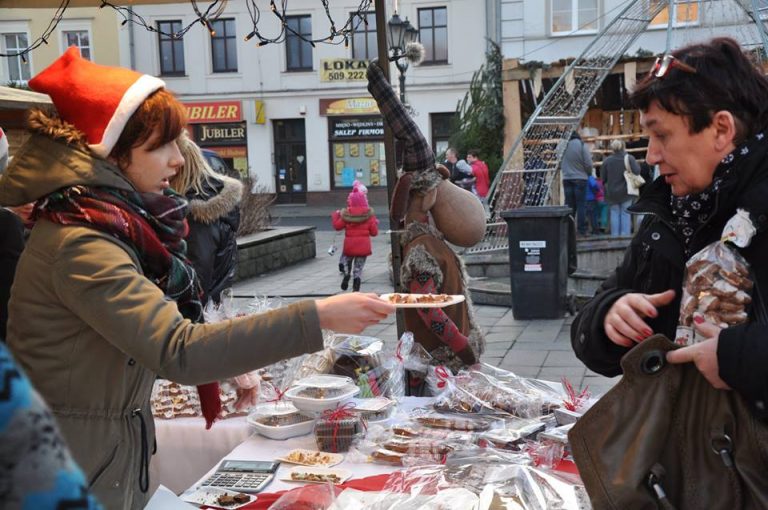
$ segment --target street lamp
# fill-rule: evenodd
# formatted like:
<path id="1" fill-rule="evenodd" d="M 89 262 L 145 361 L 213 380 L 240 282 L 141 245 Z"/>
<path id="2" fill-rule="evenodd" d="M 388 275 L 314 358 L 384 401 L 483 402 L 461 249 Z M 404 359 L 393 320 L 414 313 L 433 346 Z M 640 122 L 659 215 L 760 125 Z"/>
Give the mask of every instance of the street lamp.
<path id="1" fill-rule="evenodd" d="M 409 66 L 408 61 L 405 57 L 405 52 L 407 44 L 415 41 L 418 37 L 418 32 L 410 23 L 407 18 L 403 21 L 396 12 L 388 22 L 388 40 L 391 53 L 390 61 L 394 61 L 399 71 L 400 97 L 401 104 L 405 104 L 405 74 Z"/>

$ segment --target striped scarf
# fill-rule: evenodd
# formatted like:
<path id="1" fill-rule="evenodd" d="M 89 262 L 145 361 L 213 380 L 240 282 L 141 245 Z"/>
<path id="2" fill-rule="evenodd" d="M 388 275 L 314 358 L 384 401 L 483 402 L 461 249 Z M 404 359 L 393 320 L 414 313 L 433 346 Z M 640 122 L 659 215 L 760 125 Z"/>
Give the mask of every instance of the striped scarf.
<path id="1" fill-rule="evenodd" d="M 185 238 L 189 230 L 186 218 L 188 206 L 185 199 L 171 190 L 162 195 L 102 187 L 75 186 L 60 190 L 48 196 L 38 210 L 38 215 L 54 223 L 89 227 L 113 236 L 132 248 L 139 258 L 144 275 L 159 287 L 167 297 L 175 301 L 182 316 L 196 323 L 203 322 L 202 290 L 194 269 L 187 259 Z M 221 409 L 218 381 L 197 386 L 207 429 L 211 427 Z"/>

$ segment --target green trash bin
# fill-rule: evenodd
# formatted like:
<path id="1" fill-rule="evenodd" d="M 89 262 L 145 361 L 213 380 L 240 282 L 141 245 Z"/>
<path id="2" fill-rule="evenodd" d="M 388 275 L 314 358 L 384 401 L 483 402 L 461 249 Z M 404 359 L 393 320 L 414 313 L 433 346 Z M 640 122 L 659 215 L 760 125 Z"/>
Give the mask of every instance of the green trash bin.
<path id="1" fill-rule="evenodd" d="M 502 212 L 501 216 L 506 221 L 508 229 L 512 311 L 515 318 L 519 320 L 538 319 L 555 319 L 563 317 L 567 308 L 567 288 L 568 274 L 575 270 L 575 224 L 571 215 L 572 211 L 568 206 L 543 206 L 541 207 L 526 207 Z"/>

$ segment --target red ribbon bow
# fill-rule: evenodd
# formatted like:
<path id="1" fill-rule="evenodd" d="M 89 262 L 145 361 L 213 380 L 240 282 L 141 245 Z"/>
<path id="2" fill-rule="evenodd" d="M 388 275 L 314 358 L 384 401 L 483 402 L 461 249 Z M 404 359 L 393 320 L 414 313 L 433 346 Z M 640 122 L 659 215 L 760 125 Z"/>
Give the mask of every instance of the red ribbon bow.
<path id="1" fill-rule="evenodd" d="M 435 374 L 438 380 L 437 384 L 437 388 L 442 389 L 446 386 L 446 383 L 450 376 L 447 371 L 446 367 L 442 365 L 435 367 Z"/>
<path id="2" fill-rule="evenodd" d="M 355 408 L 355 406 L 351 401 L 345 404 L 332 409 L 328 409 L 323 412 L 321 418 L 323 420 L 334 424 L 332 435 L 332 452 L 337 453 L 337 440 L 338 430 L 340 426 L 340 421 L 344 419 L 353 418 L 357 415 L 351 410 Z M 362 420 L 363 426 L 367 428 L 364 420 Z"/>

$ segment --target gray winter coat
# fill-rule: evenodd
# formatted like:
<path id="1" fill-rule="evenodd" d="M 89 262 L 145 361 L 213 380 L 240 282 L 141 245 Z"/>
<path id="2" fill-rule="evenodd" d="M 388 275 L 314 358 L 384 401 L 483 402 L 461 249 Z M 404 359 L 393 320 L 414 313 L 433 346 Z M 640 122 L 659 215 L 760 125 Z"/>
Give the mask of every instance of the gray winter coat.
<path id="1" fill-rule="evenodd" d="M 605 159 L 601 167 L 601 176 L 603 180 L 605 191 L 605 201 L 609 204 L 619 204 L 637 197 L 627 193 L 627 184 L 624 175 L 625 170 L 624 157 L 628 154 L 624 151 L 621 152 L 612 154 Z M 631 171 L 636 175 L 640 175 L 640 166 L 633 156 L 629 155 L 629 163 Z"/>
<path id="2" fill-rule="evenodd" d="M 562 180 L 582 180 L 586 181 L 591 174 L 593 166 L 590 152 L 586 144 L 579 138 L 572 138 L 568 143 L 561 162 Z"/>

